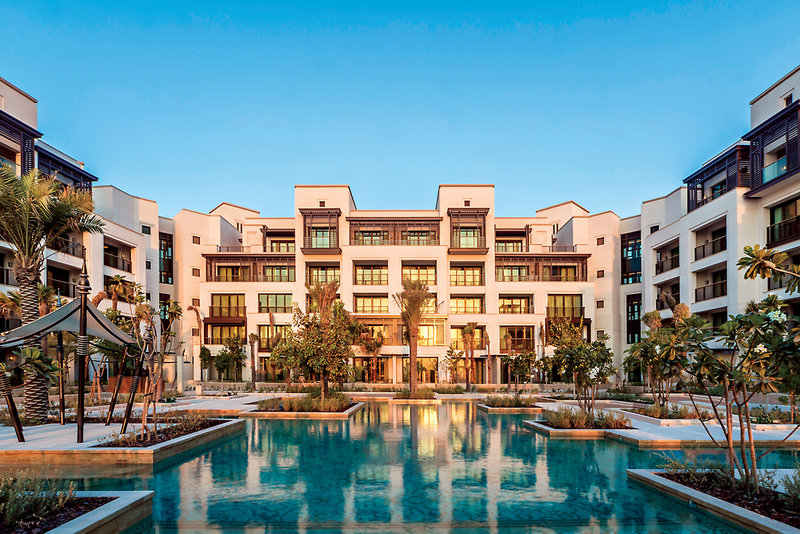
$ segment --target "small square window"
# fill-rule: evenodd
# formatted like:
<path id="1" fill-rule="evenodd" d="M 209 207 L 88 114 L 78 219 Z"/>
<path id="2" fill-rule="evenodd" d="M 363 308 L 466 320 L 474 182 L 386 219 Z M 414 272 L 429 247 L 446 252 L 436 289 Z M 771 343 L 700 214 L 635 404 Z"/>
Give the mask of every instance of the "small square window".
<path id="1" fill-rule="evenodd" d="M 784 97 L 784 107 L 787 107 L 792 104 L 793 100 L 793 95 L 794 94 L 790 93 Z"/>
<path id="2" fill-rule="evenodd" d="M 151 227 L 147 225 L 142 225 L 141 228 L 141 233 L 145 235 L 150 235 L 151 233 Z"/>
<path id="3" fill-rule="evenodd" d="M 326 207 L 326 201 L 324 200 L 320 200 L 319 203 L 319 207 Z"/>
<path id="4" fill-rule="evenodd" d="M 192 298 L 192 306 L 196 308 L 200 306 L 200 299 L 198 298 Z"/>
<path id="5" fill-rule="evenodd" d="M 200 236 L 196 235 L 194 235 L 193 234 L 192 239 L 193 244 L 200 244 Z"/>
<path id="6" fill-rule="evenodd" d="M 597 240 L 597 246 L 601 246 L 604 245 L 604 237 L 598 237 Z"/>
<path id="7" fill-rule="evenodd" d="M 148 270 L 152 269 L 151 268 L 151 262 L 150 260 L 146 260 L 145 264 L 145 268 Z"/>
<path id="8" fill-rule="evenodd" d="M 200 335 L 200 329 L 198 328 L 192 328 L 191 333 L 193 338 L 194 337 L 199 337 Z"/>
<path id="9" fill-rule="evenodd" d="M 149 292 L 145 294 L 146 300 L 149 301 L 151 300 L 151 295 Z"/>
<path id="10" fill-rule="evenodd" d="M 650 226 L 650 234 L 657 232 L 659 229 L 660 228 L 659 225 L 652 225 L 654 226 Z"/>
<path id="11" fill-rule="evenodd" d="M 200 277 L 200 269 L 198 268 L 192 268 L 192 276 L 196 277 Z"/>
<path id="12" fill-rule="evenodd" d="M 598 300 L 596 304 L 596 308 L 599 309 L 604 309 L 604 300 Z"/>
<path id="13" fill-rule="evenodd" d="M 605 331 L 603 330 L 597 330 L 597 335 L 598 339 L 604 336 L 605 336 Z"/>
<path id="14" fill-rule="evenodd" d="M 597 273 L 597 278 L 604 278 L 604 270 L 598 270 Z"/>
<path id="15" fill-rule="evenodd" d="M 470 207 L 471 205 L 471 200 L 464 200 L 464 206 L 466 207 Z"/>

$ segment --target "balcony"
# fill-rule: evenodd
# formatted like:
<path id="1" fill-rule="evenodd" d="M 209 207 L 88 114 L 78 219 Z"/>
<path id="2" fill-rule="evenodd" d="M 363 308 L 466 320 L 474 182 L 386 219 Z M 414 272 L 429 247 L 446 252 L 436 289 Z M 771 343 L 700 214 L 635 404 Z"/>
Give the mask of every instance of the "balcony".
<path id="1" fill-rule="evenodd" d="M 259 306 L 258 313 L 293 313 L 293 306 Z"/>
<path id="2" fill-rule="evenodd" d="M 440 244 L 438 237 L 432 236 L 422 236 L 397 239 L 393 239 L 385 237 L 374 237 L 359 235 L 351 235 L 350 246 L 434 246 Z"/>
<path id="3" fill-rule="evenodd" d="M 482 303 L 481 305 L 457 306 L 450 306 L 449 313 L 454 314 L 470 315 L 475 314 L 485 314 L 485 307 Z"/>
<path id="4" fill-rule="evenodd" d="M 679 256 L 676 255 L 665 259 L 655 263 L 655 273 L 656 275 L 675 269 L 679 267 Z"/>
<path id="5" fill-rule="evenodd" d="M 772 291 L 773 290 L 781 289 L 786 287 L 787 283 L 786 279 L 780 276 L 775 276 L 768 279 L 768 290 Z"/>
<path id="6" fill-rule="evenodd" d="M 585 274 L 583 276 L 573 273 L 556 274 L 550 273 L 545 273 L 540 276 L 536 281 L 551 282 L 570 282 L 585 281 L 587 280 Z"/>
<path id="7" fill-rule="evenodd" d="M 780 244 L 800 239 L 800 217 L 796 216 L 771 225 L 767 227 L 767 246 L 770 247 Z"/>
<path id="8" fill-rule="evenodd" d="M 485 285 L 485 279 L 482 272 L 477 276 L 467 276 L 462 272 L 450 274 L 450 287 L 476 287 Z"/>
<path id="9" fill-rule="evenodd" d="M 533 305 L 499 305 L 499 314 L 534 314 L 534 309 Z"/>
<path id="10" fill-rule="evenodd" d="M 727 248 L 726 236 L 722 236 L 707 243 L 697 246 L 694 251 L 695 261 L 702 259 L 726 250 Z"/>
<path id="11" fill-rule="evenodd" d="M 548 246 L 542 246 L 542 252 L 547 253 L 572 253 L 577 252 L 577 245 L 552 245 Z"/>
<path id="12" fill-rule="evenodd" d="M 56 292 L 56 293 L 62 297 L 73 298 L 77 298 L 77 289 L 76 291 L 77 284 L 72 283 L 68 281 L 60 280 L 49 277 L 47 279 L 47 285 L 53 288 Z"/>
<path id="13" fill-rule="evenodd" d="M 656 300 L 656 309 L 660 311 L 663 310 L 670 309 L 669 305 L 667 304 L 666 299 L 658 298 Z M 679 294 L 675 294 L 667 292 L 660 292 L 658 296 L 665 295 L 665 297 L 672 297 L 676 302 L 680 302 L 680 298 Z"/>
<path id="14" fill-rule="evenodd" d="M 18 284 L 15 278 L 11 269 L 0 267 L 0 284 L 5 285 L 17 286 Z"/>
<path id="15" fill-rule="evenodd" d="M 15 173 L 19 176 L 20 172 L 19 168 L 16 163 L 10 160 L 0 156 L 0 166 L 10 166 Z"/>
<path id="16" fill-rule="evenodd" d="M 210 277 L 207 281 L 214 282 L 245 282 L 256 281 L 253 276 L 248 273 L 242 273 L 238 274 L 232 274 L 214 275 Z"/>
<path id="17" fill-rule="evenodd" d="M 514 253 L 527 252 L 527 248 L 522 241 L 495 241 L 495 252 L 500 253 Z"/>
<path id="18" fill-rule="evenodd" d="M 246 307 L 232 306 L 210 306 L 209 311 L 208 318 L 217 320 L 221 319 L 225 320 L 226 319 L 236 322 L 243 321 L 246 316 Z"/>
<path id="19" fill-rule="evenodd" d="M 579 319 L 584 317 L 585 311 L 585 307 L 553 307 L 547 306 L 547 318 L 550 319 L 558 318 Z"/>
<path id="20" fill-rule="evenodd" d="M 64 238 L 55 238 L 52 243 L 52 250 L 70 255 L 75 257 L 82 258 L 83 254 L 83 247 L 82 243 Z"/>
<path id="21" fill-rule="evenodd" d="M 725 280 L 719 282 L 699 287 L 695 291 L 695 302 L 699 302 L 727 295 L 727 281 Z"/>
<path id="22" fill-rule="evenodd" d="M 106 252 L 104 255 L 104 265 L 118 269 L 127 272 L 132 273 L 132 265 L 131 261 L 125 258 L 111 254 Z"/>
<path id="23" fill-rule="evenodd" d="M 486 241 L 485 236 L 464 236 L 457 234 L 453 234 L 451 237 L 450 249 L 471 250 L 476 251 L 476 253 L 486 248 Z M 489 249 L 482 251 L 485 253 Z"/>
<path id="24" fill-rule="evenodd" d="M 531 338 L 501 338 L 500 343 L 500 353 L 508 353 L 512 351 L 516 352 L 533 351 L 535 348 L 535 340 Z"/>
<path id="25" fill-rule="evenodd" d="M 773 163 L 764 167 L 762 170 L 762 183 L 766 183 L 779 177 L 786 173 L 788 170 L 786 155 Z"/>

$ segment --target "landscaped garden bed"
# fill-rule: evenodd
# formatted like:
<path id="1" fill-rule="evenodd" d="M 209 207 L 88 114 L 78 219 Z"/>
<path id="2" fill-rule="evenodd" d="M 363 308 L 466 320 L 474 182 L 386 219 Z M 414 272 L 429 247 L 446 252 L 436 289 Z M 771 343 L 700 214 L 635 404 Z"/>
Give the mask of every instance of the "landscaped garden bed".
<path id="1" fill-rule="evenodd" d="M 442 400 L 435 398 L 434 390 L 426 388 L 419 388 L 413 396 L 409 389 L 404 389 L 397 392 L 389 401 L 391 403 L 414 404 L 440 404 Z"/>
<path id="2" fill-rule="evenodd" d="M 705 410 L 696 411 L 695 409 L 681 405 L 659 406 L 654 404 L 650 406 L 642 408 L 625 408 L 621 410 L 630 413 L 632 418 L 656 425 L 661 426 L 671 426 L 692 425 L 701 424 L 701 421 L 708 421 L 713 418 L 712 414 Z"/>
<path id="3" fill-rule="evenodd" d="M 320 396 L 313 393 L 310 393 L 303 397 L 281 397 L 262 400 L 257 402 L 257 411 L 262 412 L 343 412 L 351 408 L 355 404 L 350 397 L 342 393 L 336 392 L 330 392 L 323 401 Z"/>
<path id="4" fill-rule="evenodd" d="M 542 408 L 536 405 L 536 398 L 528 396 L 516 395 L 511 396 L 491 395 L 486 398 L 485 402 L 478 404 L 479 409 L 491 413 L 506 413 L 510 414 L 529 413 L 542 413 Z"/>
<path id="5" fill-rule="evenodd" d="M 728 474 L 717 469 L 699 470 L 694 468 L 683 471 L 671 469 L 664 470 L 652 470 L 636 469 L 628 470 L 628 475 L 632 479 L 712 514 L 757 532 L 775 534 L 800 534 L 800 509 L 795 489 L 782 493 L 771 487 L 769 482 L 756 493 L 739 481 L 732 480 Z"/>
<path id="6" fill-rule="evenodd" d="M 198 432 L 221 424 L 227 421 L 220 419 L 213 419 L 193 416 L 189 416 L 164 421 L 159 423 L 157 432 L 147 432 L 143 435 L 139 432 L 132 432 L 122 435 L 114 435 L 110 438 L 99 443 L 96 447 L 122 447 L 126 448 L 135 447 L 148 447 L 162 443 Z"/>

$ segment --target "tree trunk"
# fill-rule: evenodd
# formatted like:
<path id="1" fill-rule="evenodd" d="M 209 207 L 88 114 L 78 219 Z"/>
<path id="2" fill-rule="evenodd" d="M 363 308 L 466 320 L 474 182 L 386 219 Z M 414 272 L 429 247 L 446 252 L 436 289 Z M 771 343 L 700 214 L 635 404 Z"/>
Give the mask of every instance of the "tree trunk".
<path id="1" fill-rule="evenodd" d="M 47 418 L 49 399 L 46 380 L 32 379 L 25 382 L 24 393 L 25 419 L 32 422 L 45 422 Z M 23 272 L 18 274 L 18 279 L 20 290 L 20 307 L 21 321 L 23 325 L 29 324 L 39 318 L 39 312 L 37 286 L 39 282 L 39 272 L 36 270 Z"/>
<path id="2" fill-rule="evenodd" d="M 255 347 L 255 343 L 250 343 L 251 353 L 251 378 L 252 388 L 255 393 L 256 390 L 256 366 Z"/>
<path id="3" fill-rule="evenodd" d="M 321 378 L 320 382 L 321 388 L 321 401 L 324 402 L 326 398 L 328 391 L 328 381 L 326 371 L 321 372 Z"/>
<path id="4" fill-rule="evenodd" d="M 418 333 L 416 325 L 415 327 L 409 329 L 409 387 L 410 395 L 412 398 L 416 395 L 417 389 L 418 374 L 417 365 L 417 351 Z"/>

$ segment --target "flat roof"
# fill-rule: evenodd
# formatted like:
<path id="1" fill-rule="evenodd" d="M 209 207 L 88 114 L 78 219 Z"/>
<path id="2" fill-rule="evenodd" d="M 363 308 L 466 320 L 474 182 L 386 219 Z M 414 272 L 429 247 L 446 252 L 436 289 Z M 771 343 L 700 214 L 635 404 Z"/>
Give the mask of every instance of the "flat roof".
<path id="1" fill-rule="evenodd" d="M 19 87 L 10 82 L 4 78 L 0 77 L 0 80 L 11 87 L 19 93 L 30 100 L 34 103 L 38 103 L 38 100 L 19 88 Z"/>
<path id="2" fill-rule="evenodd" d="M 763 97 L 784 81 L 794 74 L 800 71 L 800 64 L 798 66 L 778 80 L 752 100 L 751 100 L 749 104 L 752 105 L 757 101 Z"/>

